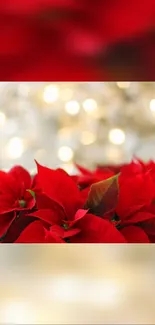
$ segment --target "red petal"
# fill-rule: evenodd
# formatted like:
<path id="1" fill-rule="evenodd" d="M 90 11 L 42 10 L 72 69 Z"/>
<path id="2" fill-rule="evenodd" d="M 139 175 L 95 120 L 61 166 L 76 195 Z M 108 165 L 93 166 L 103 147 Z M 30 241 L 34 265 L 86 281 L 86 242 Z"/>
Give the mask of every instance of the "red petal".
<path id="1" fill-rule="evenodd" d="M 89 170 L 77 164 L 75 164 L 75 167 L 79 170 L 81 174 L 85 175 L 92 176 L 92 172 Z"/>
<path id="2" fill-rule="evenodd" d="M 36 205 L 38 209 L 38 210 L 43 209 L 49 209 L 54 210 L 58 212 L 59 210 L 59 214 L 63 214 L 64 217 L 64 211 L 62 207 L 56 202 L 49 198 L 49 197 L 42 193 L 38 193 L 40 194 L 36 194 Z"/>
<path id="3" fill-rule="evenodd" d="M 24 183 L 25 187 L 28 188 L 29 188 L 32 182 L 32 181 L 31 177 L 29 173 L 26 169 L 21 166 L 16 166 L 12 168 L 8 173 L 10 175 L 15 178 L 16 178 L 16 180 L 20 182 L 22 179 L 22 183 Z"/>
<path id="4" fill-rule="evenodd" d="M 83 206 L 84 206 L 88 196 L 90 189 L 90 187 L 88 187 L 86 188 L 82 190 L 81 190 L 80 194 L 81 192 L 81 197 L 83 201 Z"/>
<path id="5" fill-rule="evenodd" d="M 50 229 L 53 233 L 59 237 L 63 238 L 64 237 L 65 229 L 64 230 L 61 226 L 57 225 L 53 225 Z"/>
<path id="6" fill-rule="evenodd" d="M 16 243 L 44 243 L 45 239 L 45 231 L 43 226 L 41 222 L 39 221 L 34 221 L 25 228 L 22 232 L 18 238 L 15 242 Z"/>
<path id="7" fill-rule="evenodd" d="M 53 170 L 46 167 L 42 166 L 37 163 L 38 173 L 38 179 L 41 187 L 46 195 L 63 207 L 68 217 L 71 218 L 74 216 L 76 210 L 78 209 L 80 200 L 80 192 L 77 186 L 70 176 L 64 171 L 61 169 Z"/>
<path id="8" fill-rule="evenodd" d="M 16 197 L 14 193 L 14 188 L 15 184 L 14 180 L 9 174 L 5 172 L 0 170 L 0 200 L 1 204 L 2 202 L 3 201 L 5 197 L 10 201 L 16 199 Z M 2 201 L 2 196 L 3 196 L 3 200 Z"/>
<path id="9" fill-rule="evenodd" d="M 40 221 L 34 221 L 25 228 L 22 232 L 18 238 L 15 242 L 16 243 L 59 243 L 63 242 L 60 238 L 51 232 L 45 229 Z"/>
<path id="10" fill-rule="evenodd" d="M 52 231 L 48 231 L 45 229 L 46 236 L 45 238 L 45 242 L 48 243 L 65 243 L 65 241 L 59 237 L 53 232 Z"/>
<path id="11" fill-rule="evenodd" d="M 151 236 L 155 236 L 155 217 L 153 218 L 152 218 L 141 223 L 141 225 L 140 225 L 148 235 L 149 237 Z"/>
<path id="12" fill-rule="evenodd" d="M 7 231 L 11 225 L 14 220 L 16 216 L 14 213 L 7 213 L 9 214 L 0 215 L 0 237 L 2 237 Z"/>
<path id="13" fill-rule="evenodd" d="M 77 227 L 81 229 L 81 233 L 76 236 L 72 238 L 72 242 L 78 243 L 125 243 L 126 241 L 122 234 L 108 221 L 107 221 L 96 216 L 91 214 L 87 214 L 84 218 L 77 222 Z"/>
<path id="14" fill-rule="evenodd" d="M 154 197 L 154 194 L 155 186 L 151 175 L 148 171 L 147 173 L 138 174 L 131 177 L 127 177 L 123 176 L 123 173 L 121 174 L 119 179 L 120 187 L 119 193 L 118 204 L 116 209 L 116 213 L 118 214 L 120 218 L 124 219 L 128 217 L 132 214 L 139 210 L 143 207 L 148 206 L 150 205 Z"/>
<path id="15" fill-rule="evenodd" d="M 20 192 L 22 196 L 23 194 L 24 196 L 26 188 L 27 189 L 29 189 L 31 188 L 32 180 L 30 175 L 28 171 L 22 167 L 20 166 L 15 166 L 15 167 L 11 169 L 7 174 L 13 178 L 15 183 L 14 185 L 15 187 L 14 189 L 16 192 L 17 197 Z"/>
<path id="16" fill-rule="evenodd" d="M 138 212 L 134 213 L 133 215 L 131 215 L 129 219 L 125 219 L 123 223 L 124 225 L 136 223 L 143 222 L 150 219 L 154 219 L 155 217 L 155 215 L 152 214 L 148 212 Z"/>
<path id="17" fill-rule="evenodd" d="M 64 233 L 63 237 L 64 239 L 67 238 L 74 236 L 81 232 L 81 230 L 77 228 L 73 228 L 73 229 L 66 230 Z"/>
<path id="18" fill-rule="evenodd" d="M 70 227 L 72 227 L 75 223 L 81 219 L 87 214 L 88 210 L 80 209 L 76 212 L 76 213 L 74 217 L 74 220 L 70 223 Z"/>
<path id="19" fill-rule="evenodd" d="M 144 231 L 144 230 L 139 227 L 135 226 L 128 226 L 124 228 L 121 231 L 121 232 L 126 239 L 129 243 L 149 243 L 150 241 L 148 237 Z"/>
<path id="20" fill-rule="evenodd" d="M 29 217 L 29 216 L 24 214 L 24 212 L 21 212 L 19 217 L 15 219 L 9 228 L 4 238 L 3 242 L 6 243 L 10 243 L 15 242 L 24 229 L 32 222 L 34 222 L 34 221 L 33 217 Z"/>
<path id="21" fill-rule="evenodd" d="M 57 212 L 53 210 L 45 209 L 41 209 L 43 210 L 39 210 L 29 214 L 29 216 L 33 216 L 38 218 L 50 224 L 51 225 L 60 223 L 62 219 L 58 212 Z"/>
<path id="22" fill-rule="evenodd" d="M 0 215 L 3 214 L 8 213 L 15 210 L 14 203 L 15 202 L 13 196 L 13 195 L 6 193 L 7 194 L 3 194 L 1 195 L 0 193 Z"/>

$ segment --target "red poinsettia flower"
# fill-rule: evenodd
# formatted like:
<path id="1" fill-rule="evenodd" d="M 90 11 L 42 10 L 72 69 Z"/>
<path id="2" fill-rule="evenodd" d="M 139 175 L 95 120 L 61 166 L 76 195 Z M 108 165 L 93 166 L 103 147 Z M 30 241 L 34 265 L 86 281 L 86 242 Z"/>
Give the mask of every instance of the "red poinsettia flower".
<path id="1" fill-rule="evenodd" d="M 122 169 L 121 173 L 119 177 L 119 196 L 118 203 L 116 208 L 116 212 L 119 217 L 126 222 L 132 219 L 136 212 L 140 211 L 143 208 L 148 206 L 148 208 L 155 198 L 155 184 L 152 178 L 151 170 L 149 168 L 143 171 L 139 163 L 132 163 Z M 137 223 L 139 220 L 137 216 Z"/>
<path id="2" fill-rule="evenodd" d="M 151 164 L 145 164 L 138 160 L 122 168 L 121 173 L 119 177 L 119 190 L 118 203 L 116 207 L 114 220 L 116 216 L 116 224 L 120 229 L 121 232 L 129 242 L 148 242 L 152 241 L 150 235 L 155 235 L 155 210 L 153 201 L 155 200 L 155 183 L 152 176 L 152 171 Z M 149 230 L 152 229 L 152 232 Z"/>
<path id="3" fill-rule="evenodd" d="M 59 222 L 55 220 L 55 215 L 52 210 L 40 210 L 30 215 L 37 217 L 41 221 L 38 225 L 36 221 L 31 223 L 23 230 L 18 238 L 15 242 L 21 243 L 22 242 L 28 243 L 43 242 L 59 242 L 82 243 L 125 243 L 126 241 L 125 237 L 108 221 L 100 218 L 94 215 L 86 213 L 86 211 L 78 210 L 75 216 L 73 221 L 67 222 L 64 220 L 61 221 L 59 217 Z M 45 222 L 46 226 L 42 224 L 42 222 Z M 35 229 L 35 222 L 37 226 Z M 37 227 L 39 226 L 39 232 Z"/>
<path id="4" fill-rule="evenodd" d="M 47 231 L 46 229 L 41 222 L 42 221 L 34 221 L 28 225 L 21 233 L 17 240 L 16 239 L 15 243 L 62 243 L 64 242 L 61 238 L 57 236 L 51 231 Z"/>
<path id="5" fill-rule="evenodd" d="M 128 188 L 126 201 L 120 202 L 120 191 L 123 190 L 122 196 L 126 194 L 125 191 L 127 182 L 130 180 L 136 181 L 136 177 L 140 174 L 143 179 L 141 166 L 131 163 L 127 168 L 123 169 L 124 171 L 123 179 L 121 173 L 115 176 L 92 185 L 89 192 L 87 202 L 87 207 L 90 207 L 94 213 L 105 219 L 110 221 L 120 232 L 125 238 L 129 242 L 134 243 L 139 242 L 144 242 L 148 243 L 151 240 L 146 231 L 145 227 L 142 227 L 142 222 L 150 219 L 154 217 L 152 210 L 148 211 L 147 209 L 152 199 L 147 204 L 143 198 L 135 197 L 135 194 L 132 190 L 132 188 Z M 119 216 L 118 211 L 119 207 L 123 209 L 128 209 L 123 219 L 121 212 Z M 127 214 L 128 210 L 130 216 L 130 210 L 132 211 L 129 220 Z M 137 200 L 141 199 L 142 204 L 141 206 Z M 141 210 L 146 206 L 146 212 Z M 120 185 L 125 185 L 121 190 Z M 130 198 L 134 194 L 132 202 Z"/>
<path id="6" fill-rule="evenodd" d="M 87 209 L 83 209 L 83 199 L 81 199 L 81 193 L 77 186 L 70 176 L 64 171 L 60 169 L 56 170 L 53 170 L 42 166 L 37 163 L 38 171 L 38 181 L 42 189 L 43 193 L 36 195 L 36 205 L 39 210 L 29 214 L 38 218 L 46 223 L 47 229 L 51 231 L 64 240 L 65 239 L 71 242 L 98 242 L 102 243 L 107 242 L 125 242 L 124 238 L 110 222 L 102 219 L 92 214 L 89 214 Z"/>
<path id="7" fill-rule="evenodd" d="M 35 204 L 35 201 L 32 195 L 33 194 L 28 191 L 32 191 L 33 181 L 29 173 L 24 168 L 20 166 L 17 166 L 13 168 L 8 172 L 0 171 L 0 215 L 14 211 L 29 210 L 33 208 Z"/>

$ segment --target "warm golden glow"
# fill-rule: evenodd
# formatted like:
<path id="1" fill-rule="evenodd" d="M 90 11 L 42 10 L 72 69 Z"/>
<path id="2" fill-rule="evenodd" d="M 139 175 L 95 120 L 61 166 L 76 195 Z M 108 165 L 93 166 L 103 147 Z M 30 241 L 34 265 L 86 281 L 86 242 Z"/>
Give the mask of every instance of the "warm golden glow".
<path id="1" fill-rule="evenodd" d="M 12 159 L 16 159 L 21 157 L 24 151 L 24 145 L 22 139 L 17 137 L 15 137 L 11 139 L 10 140 L 7 145 L 6 148 L 6 153 L 8 157 Z"/>
<path id="2" fill-rule="evenodd" d="M 78 114 L 80 110 L 80 106 L 78 102 L 76 101 L 70 101 L 65 104 L 65 109 L 68 114 L 72 115 L 76 115 Z"/>
<path id="3" fill-rule="evenodd" d="M 66 146 L 63 146 L 59 148 L 58 152 L 58 156 L 60 160 L 64 162 L 68 162 L 68 161 L 72 160 L 74 153 L 73 155 L 73 151 L 70 147 Z"/>
<path id="4" fill-rule="evenodd" d="M 125 134 L 123 130 L 119 129 L 112 129 L 111 131 L 110 129 L 109 136 L 109 141 L 114 144 L 119 145 L 123 144 L 125 141 Z"/>
<path id="5" fill-rule="evenodd" d="M 55 85 L 49 85 L 45 87 L 43 95 L 43 100 L 44 98 L 45 103 L 49 104 L 55 102 L 58 98 L 59 94 L 59 90 L 57 86 Z"/>

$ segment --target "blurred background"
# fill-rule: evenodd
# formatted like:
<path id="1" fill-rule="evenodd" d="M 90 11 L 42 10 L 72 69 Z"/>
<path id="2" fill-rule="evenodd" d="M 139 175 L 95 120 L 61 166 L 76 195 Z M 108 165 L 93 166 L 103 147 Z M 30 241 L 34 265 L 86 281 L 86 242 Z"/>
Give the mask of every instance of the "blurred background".
<path id="1" fill-rule="evenodd" d="M 40 163 L 53 168 L 60 167 L 64 168 L 68 173 L 75 173 L 74 161 L 88 168 L 93 168 L 97 165 L 112 164 L 117 164 L 130 161 L 134 155 L 146 161 L 150 159 L 155 159 L 155 82 L 93 82 L 89 83 L 75 82 L 49 83 L 45 82 L 39 83 L 20 83 L 0 82 L 0 168 L 6 170 L 16 164 L 21 164 L 33 173 L 35 170 L 34 158 Z"/>
<path id="2" fill-rule="evenodd" d="M 34 157 L 41 163 L 54 168 L 59 166 L 64 168 L 70 173 L 75 173 L 74 161 L 91 168 L 99 164 L 115 164 L 130 161 L 134 154 L 145 160 L 155 159 L 155 83 L 124 82 L 60 83 L 7 83 L 0 83 L 0 168 L 6 170 L 16 164 L 21 164 L 33 173 L 35 168 Z M 155 324 L 155 272 L 154 246 L 138 245 L 65 245 L 0 245 L 0 324 L 135 324 Z"/>
<path id="3" fill-rule="evenodd" d="M 138 245 L 77 245 L 38 245 L 0 245 L 0 279 L 1 283 L 0 300 L 0 325 L 11 324 L 81 324 L 155 324 L 155 276 L 154 269 L 155 265 L 154 252 L 154 246 L 142 244 Z"/>

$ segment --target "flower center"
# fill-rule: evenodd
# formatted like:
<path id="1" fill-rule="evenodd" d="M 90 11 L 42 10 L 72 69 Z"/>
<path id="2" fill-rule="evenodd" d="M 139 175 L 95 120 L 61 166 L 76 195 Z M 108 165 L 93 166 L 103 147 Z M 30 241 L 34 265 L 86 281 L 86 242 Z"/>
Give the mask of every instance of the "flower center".
<path id="1" fill-rule="evenodd" d="M 26 201 L 24 200 L 19 200 L 18 202 L 20 207 L 25 208 L 26 206 Z"/>
<path id="2" fill-rule="evenodd" d="M 64 223 L 62 226 L 66 231 L 68 228 L 69 228 L 67 224 Z"/>
<path id="3" fill-rule="evenodd" d="M 111 221 L 115 226 L 117 229 L 120 225 L 121 221 L 118 215 L 115 213 L 111 220 Z"/>

